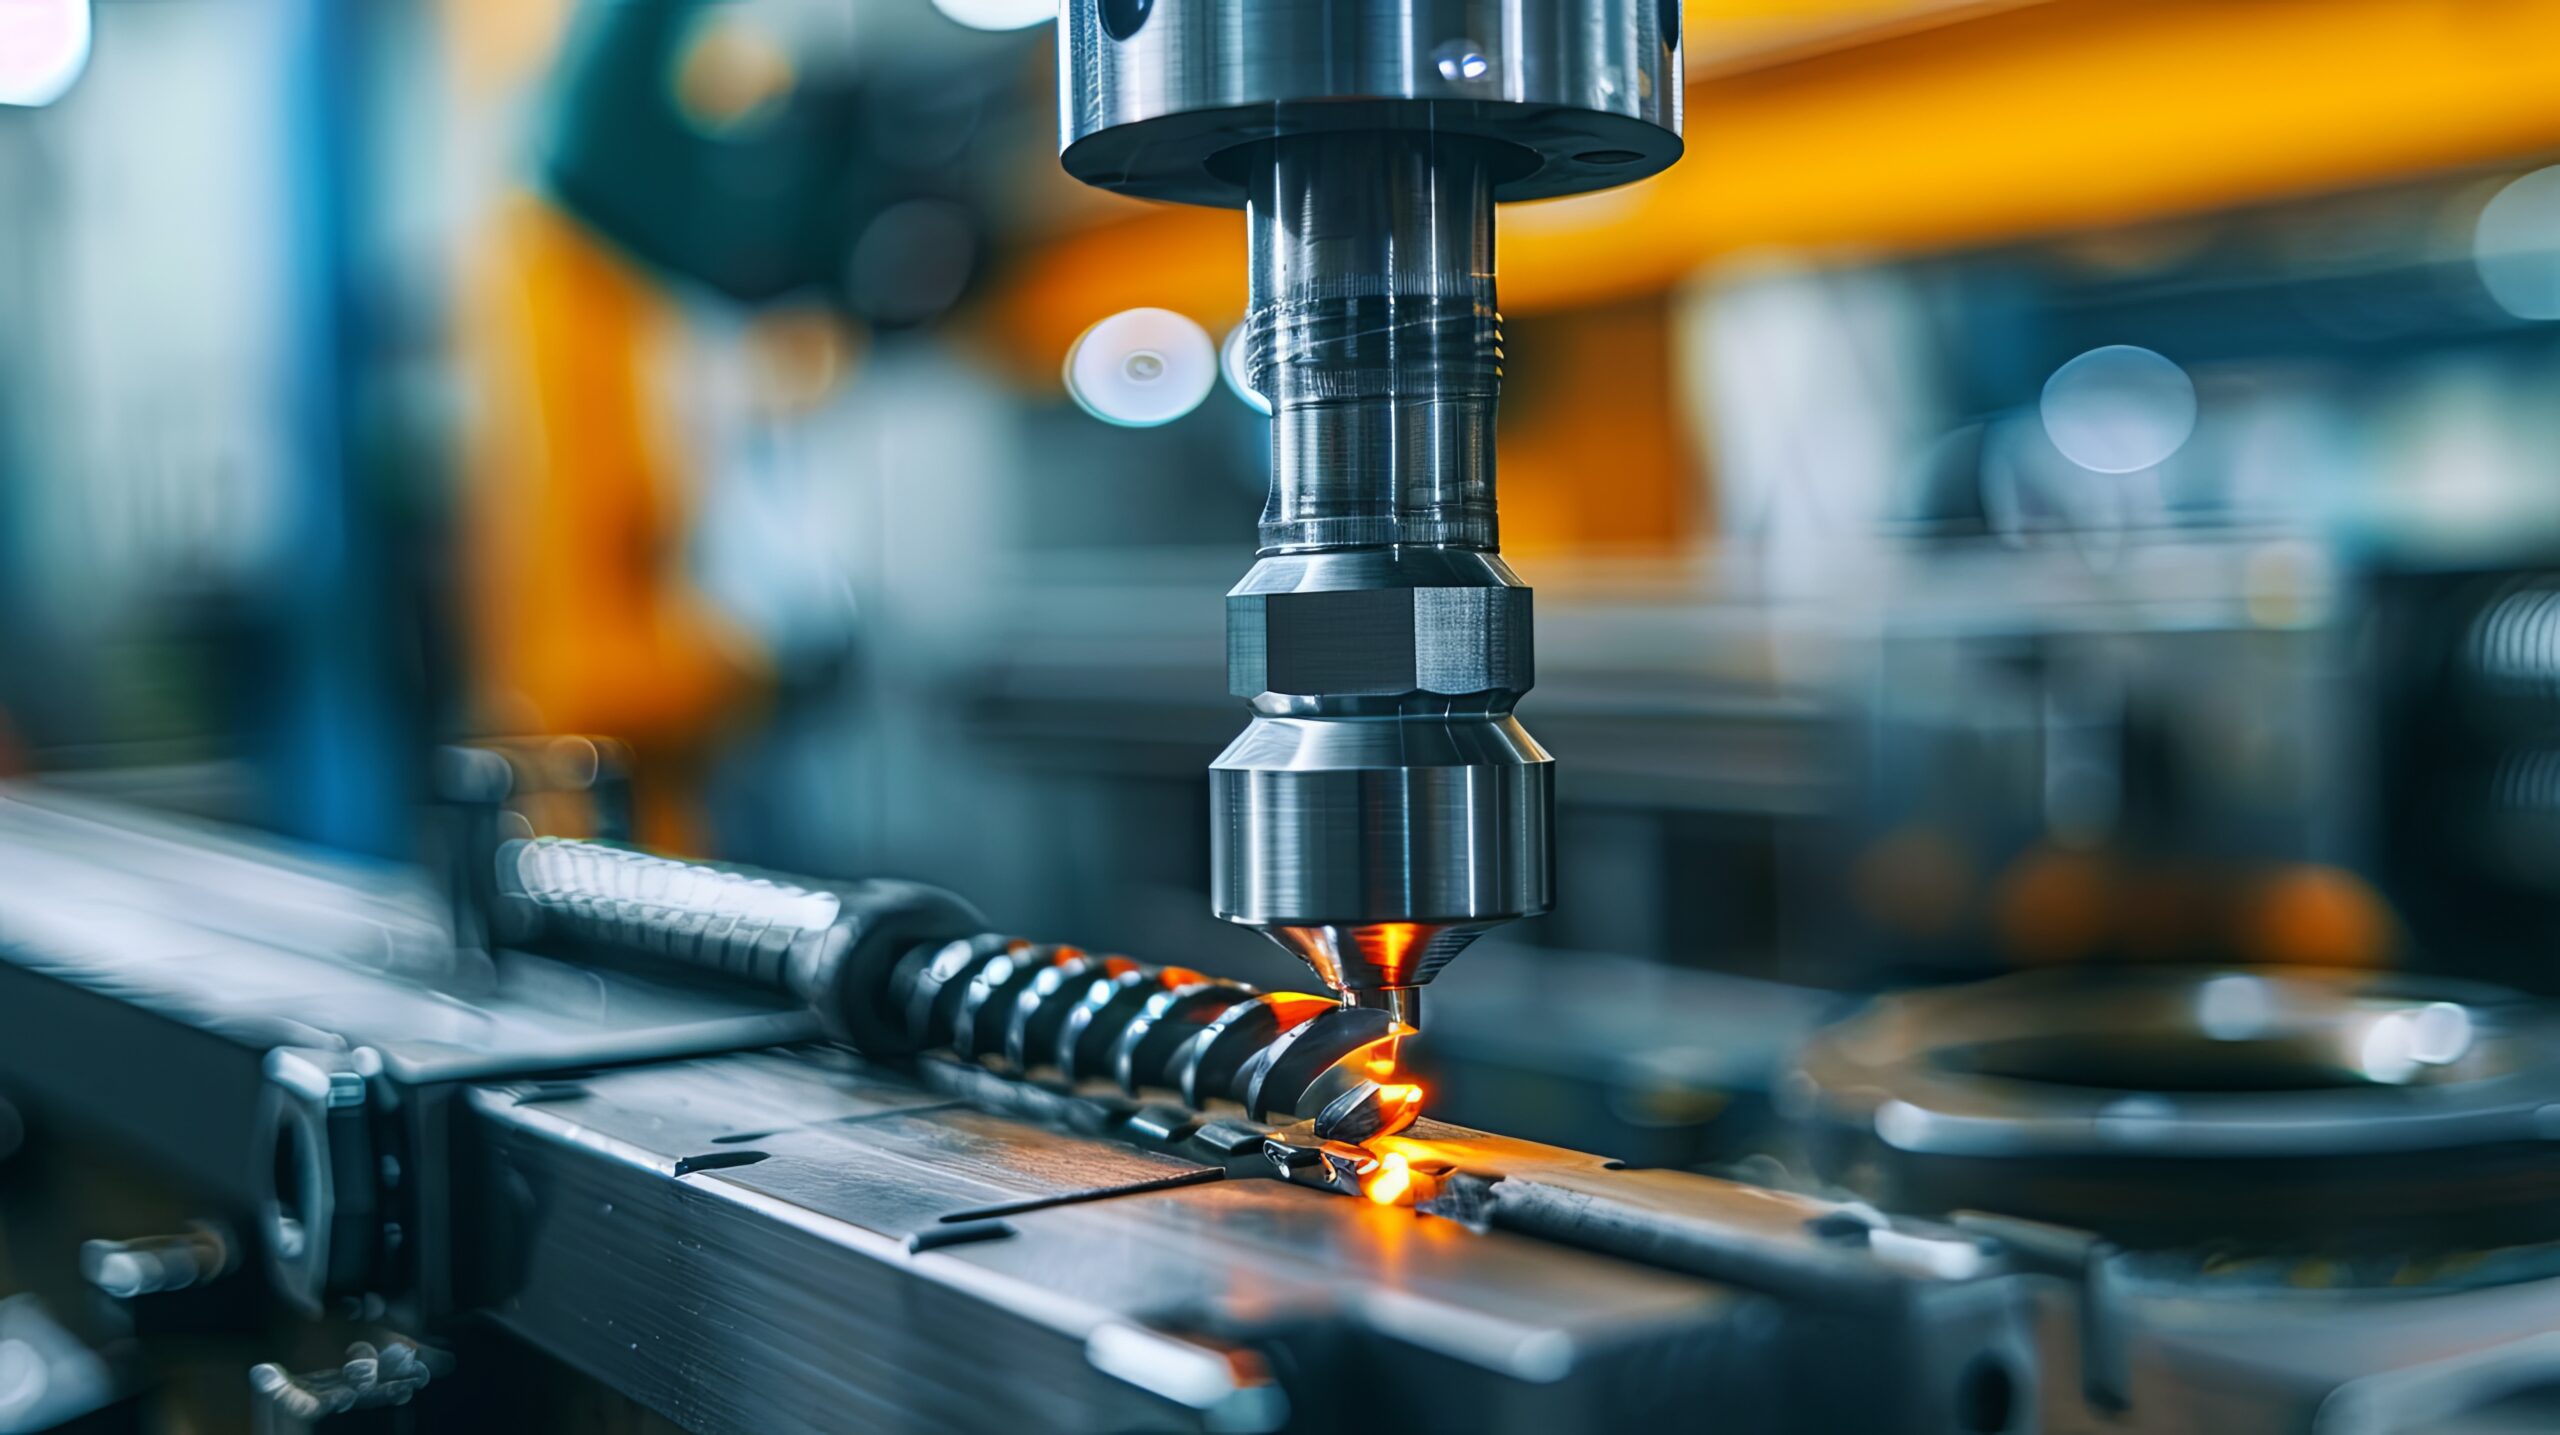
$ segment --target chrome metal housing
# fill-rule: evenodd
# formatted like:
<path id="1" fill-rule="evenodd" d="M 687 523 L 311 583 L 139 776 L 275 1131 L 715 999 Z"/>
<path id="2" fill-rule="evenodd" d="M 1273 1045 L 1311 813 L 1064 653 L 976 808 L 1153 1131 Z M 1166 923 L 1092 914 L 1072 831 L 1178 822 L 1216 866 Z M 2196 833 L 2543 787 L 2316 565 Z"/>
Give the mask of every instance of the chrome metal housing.
<path id="1" fill-rule="evenodd" d="M 1505 201 L 1561 196 L 1625 183 L 1664 170 L 1682 154 L 1678 0 L 1064 0 L 1061 9 L 1061 160 L 1068 172 L 1090 184 L 1152 198 L 1234 207 L 1246 201 L 1246 176 L 1225 162 L 1243 147 L 1278 136 L 1333 131 L 1424 130 L 1499 142 L 1495 197 Z"/>

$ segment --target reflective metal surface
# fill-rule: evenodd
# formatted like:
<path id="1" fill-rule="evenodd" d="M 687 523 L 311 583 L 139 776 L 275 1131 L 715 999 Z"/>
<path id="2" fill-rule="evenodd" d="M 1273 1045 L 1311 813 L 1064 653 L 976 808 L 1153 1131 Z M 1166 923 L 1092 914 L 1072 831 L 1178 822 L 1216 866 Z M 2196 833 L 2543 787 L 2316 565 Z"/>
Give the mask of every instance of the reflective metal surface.
<path id="1" fill-rule="evenodd" d="M 1201 203 L 1249 202 L 1252 288 L 1246 377 L 1273 408 L 1273 486 L 1259 535 L 1266 558 L 1229 596 L 1231 691 L 1253 700 L 1254 723 L 1212 766 L 1213 907 L 1223 917 L 1271 932 L 1337 989 L 1413 1017 L 1417 987 L 1485 926 L 1546 909 L 1552 897 L 1550 760 L 1509 714 L 1532 681 L 1528 590 L 1496 558 L 1493 427 L 1503 352 L 1494 277 L 1493 201 L 1586 190 L 1656 171 L 1679 154 L 1679 12 L 1657 0 L 1597 3 L 1114 3 L 1074 0 L 1062 9 L 1062 143 L 1068 171 L 1100 186 Z"/>
<path id="2" fill-rule="evenodd" d="M 2345 1250 L 2233 1261 L 2226 1249 L 2125 1252 L 2100 1235 L 2000 1215 L 1917 1221 L 1823 1195 L 1623 1163 L 1425 1120 L 1389 1127 L 1367 1062 L 1400 1032 L 1385 1012 L 1263 996 L 1222 1011 L 1176 1051 L 1273 1121 L 1346 1104 L 1337 1130 L 1187 1113 L 1093 1083 L 1019 1079 L 1003 1060 L 1078 981 L 1138 994 L 1121 1053 L 1151 1068 L 1156 1032 L 1217 984 L 1145 975 L 1063 947 L 964 939 L 911 1010 L 970 1034 L 976 1056 L 885 1066 L 816 1044 L 806 1018 L 737 1025 L 733 993 L 497 953 L 501 991 L 474 1004 L 418 986 L 364 952 L 323 953 L 278 910 L 279 945 L 168 920 L 141 958 L 126 909 L 195 890 L 183 852 L 242 884 L 282 860 L 208 834 L 159 830 L 165 876 L 61 883 L 0 910 L 0 1076 L 27 1105 L 29 1150 L 6 1168 L 13 1278 L 60 1258 L 81 1300 L 237 1299 L 251 1323 L 228 1336 L 159 1325 L 175 1306 L 134 1307 L 118 1332 L 161 1361 L 183 1348 L 233 1362 L 220 1389 L 296 1403 L 351 1388 L 413 1398 L 424 1429 L 633 1429 L 640 1406 L 687 1430 L 1681 1429 L 1701 1410 L 1748 1431 L 2161 1435 L 2197 1430 L 2548 1429 L 2548 1422 L 2464 1423 L 2549 1374 L 2553 1247 Z M 1903 1082 L 1898 1053 L 1972 1083 L 2171 1083 L 2177 1074 L 2397 1098 L 2409 1114 L 2482 1109 L 2525 1131 L 2539 1032 L 2493 993 L 2396 986 L 2391 978 L 2222 972 L 2141 977 L 2106 1001 L 2038 1002 L 2036 984 L 1917 1000 L 1845 1036 L 1861 1082 Z M 331 1171 L 335 1226 L 397 1257 L 354 1271 L 321 1315 L 276 1305 L 199 1237 L 132 1239 L 199 1214 L 259 1242 L 242 1176 L 269 1165 L 236 1078 L 319 1101 L 306 1152 Z M 2535 1199 L 2514 1177 L 2547 1167 L 2430 1166 L 2442 1152 L 2405 1141 L 2322 1196 L 2337 1205 L 2452 1193 Z M 149 1295 L 102 1263 L 181 1247 L 187 1290 Z M 2203 1190 L 2229 1229 L 2246 1224 L 2251 1190 L 2206 1185 L 2194 1160 L 2145 1199 Z M 142 1184 L 167 1223 L 103 1226 L 107 1180 Z M 632 1001 L 696 1013 L 638 1043 L 611 1018 Z M 302 1347 L 352 1351 L 341 1369 L 291 1378 L 268 1359 Z M 2043 1198 L 2051 1175 L 2008 1164 L 2003 1209 Z M 0 856 L 17 863 L 59 829 L 0 832 Z M 177 1001 L 155 960 L 229 1001 Z M 2268 1125 L 2231 1122 L 2224 1140 L 2273 1148 Z M 669 903 L 656 932 L 725 903 Z M 46 868 L 66 879 L 113 855 L 102 849 Z"/>
<path id="3" fill-rule="evenodd" d="M 1841 1206 L 1682 1174 L 1615 1171 L 1598 1158 L 1434 1124 L 1380 1145 L 1447 1191 L 1431 1210 L 1355 1198 L 1272 1168 L 1262 1139 L 1144 1148 L 941 1099 L 835 1052 L 766 1053 L 608 1073 L 537 1089 L 491 1085 L 470 1092 L 463 1139 L 486 1154 L 499 1193 L 473 1287 L 501 1326 L 696 1431 L 882 1428 L 1092 1430 L 1676 1428 L 1705 1408 L 1749 1430 L 1978 1433 L 1960 1392 L 1983 1363 L 2033 1399 L 2036 1350 L 2023 1288 L 1970 1241 L 1930 1241 L 1972 1258 L 1963 1271 L 1933 1269 L 1898 1246 L 1832 1235 Z M 1837 1377 L 1841 1342 L 1884 1354 L 1861 1380 Z M 998 1081 L 999 1093 L 1042 1098 L 1063 1115 L 1074 1099 Z"/>
<path id="4" fill-rule="evenodd" d="M 1248 374 L 1273 411 L 1273 483 L 1260 534 L 1263 551 L 1390 545 L 1495 546 L 1493 417 L 1501 379 L 1502 343 L 1494 280 L 1492 149 L 1483 141 L 1424 133 L 1334 133 L 1283 138 L 1250 154 Z"/>
<path id="5" fill-rule="evenodd" d="M 1682 95 L 1675 0 L 1153 0 L 1069 0 L 1061 6 L 1061 162 L 1085 182 L 1157 198 L 1230 206 L 1244 200 L 1244 184 L 1226 165 L 1240 147 L 1280 134 L 1401 127 L 1498 140 L 1503 148 L 1495 172 L 1498 197 L 1509 201 L 1574 193 L 1643 178 L 1679 158 Z"/>
<path id="6" fill-rule="evenodd" d="M 1311 964 L 1329 986 L 1347 993 L 1419 986 L 1486 927 L 1545 910 L 1553 901 L 1552 760 L 1510 713 L 1533 679 L 1528 592 L 1497 556 L 1466 549 L 1403 548 L 1266 556 L 1229 598 L 1230 689 L 1253 704 L 1252 723 L 1211 765 L 1213 907 L 1222 918 L 1260 928 Z"/>
<path id="7" fill-rule="evenodd" d="M 2271 968 L 2252 970 L 2051 971 L 1889 997 L 1809 1043 L 1787 1098 L 1819 1127 L 1824 1166 L 1898 1209 L 1983 1208 L 2088 1227 L 2137 1245 L 2175 1244 L 2206 1234 L 2291 1245 L 2318 1239 L 2340 1250 L 2453 1242 L 2474 1246 L 2560 1237 L 2560 1149 L 2552 1141 L 2560 1100 L 2551 1018 L 2509 992 L 2405 976 Z"/>
<path id="8" fill-rule="evenodd" d="M 1486 926 L 1545 910 L 1553 898 L 1551 761 L 1510 714 L 1532 681 L 1529 593 L 1497 558 L 1493 428 L 1503 351 L 1494 280 L 1493 202 L 1587 191 L 1658 171 L 1680 154 L 1680 10 L 1671 0 L 1068 0 L 1060 14 L 1062 163 L 1086 182 L 1152 197 L 1249 206 L 1252 278 L 1245 380 L 1273 410 L 1273 485 L 1259 534 L 1264 559 L 1229 596 L 1230 691 L 1252 700 L 1253 723 L 1212 766 L 1213 909 L 1297 951 L 1345 1000 L 1415 1017 L 1420 984 Z"/>
<path id="9" fill-rule="evenodd" d="M 1221 916 L 1267 930 L 1344 994 L 1418 987 L 1485 926 L 1545 909 L 1551 898 L 1549 760 L 1509 713 L 1534 680 L 1529 592 L 1497 557 L 1493 431 L 1503 352 L 1493 274 L 1492 149 L 1469 138 L 1392 131 L 1287 136 L 1252 153 L 1250 378 L 1273 406 L 1273 485 L 1259 534 L 1265 557 L 1229 597 L 1231 691 L 1253 702 L 1253 724 L 1212 766 L 1213 905 Z M 1391 1001 L 1405 1017 L 1419 1012 L 1410 992 Z"/>
<path id="10" fill-rule="evenodd" d="M 1347 986 L 1410 985 L 1427 980 L 1455 949 L 1436 937 L 1543 911 L 1553 898 L 1548 825 L 1552 802 L 1552 760 L 1511 716 L 1422 712 L 1410 716 L 1272 717 L 1260 715 L 1212 767 L 1212 870 L 1219 915 L 1264 928 L 1352 928 L 1398 923 L 1418 929 L 1349 943 L 1328 941 L 1326 962 Z"/>
<path id="11" fill-rule="evenodd" d="M 936 1050 L 1013 1077 L 1082 1085 L 1110 1079 L 1131 1098 L 1178 1090 L 1191 1105 L 1240 1104 L 1259 1119 L 1314 1122 L 1322 1137 L 1399 1130 L 1421 1114 L 1422 1089 L 1397 1077 L 1396 1049 L 1413 1031 L 1403 1011 L 1350 1009 L 1298 993 L 1266 993 L 1182 967 L 1162 967 L 969 929 L 982 919 L 951 894 L 907 883 L 813 883 L 749 869 L 732 870 L 574 840 L 547 838 L 504 843 L 494 855 L 516 939 L 595 962 L 678 963 L 795 995 L 816 1008 L 832 1034 L 874 1057 Z"/>

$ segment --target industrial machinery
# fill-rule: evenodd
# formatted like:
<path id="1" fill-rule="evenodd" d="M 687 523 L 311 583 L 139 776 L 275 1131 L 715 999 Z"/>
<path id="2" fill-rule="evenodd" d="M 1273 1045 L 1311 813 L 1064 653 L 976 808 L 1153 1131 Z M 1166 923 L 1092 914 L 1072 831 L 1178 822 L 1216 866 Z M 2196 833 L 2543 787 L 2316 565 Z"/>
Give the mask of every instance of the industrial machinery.
<path id="1" fill-rule="evenodd" d="M 1548 909 L 1553 893 L 1551 760 L 1512 715 L 1533 680 L 1531 594 L 1498 555 L 1494 424 L 1504 354 L 1494 280 L 1495 202 L 1574 194 L 1655 174 L 1680 155 L 1680 26 L 1677 0 L 1396 0 L 1392 3 L 1102 0 L 1061 9 L 1062 163 L 1086 183 L 1154 199 L 1246 207 L 1250 234 L 1249 383 L 1271 406 L 1272 482 L 1256 564 L 1228 597 L 1229 690 L 1251 703 L 1251 723 L 1211 767 L 1213 904 L 1220 917 L 1261 930 L 1305 959 L 1344 1000 L 1417 1024 L 1421 987 L 1484 929 Z"/>
<path id="2" fill-rule="evenodd" d="M 1345 1119 L 1381 1107 L 1345 1026 L 1384 1015 L 990 935 L 963 901 L 910 883 L 815 883 L 548 839 L 479 849 L 492 909 L 444 920 L 430 883 L 136 811 L 20 788 L 0 797 L 0 861 L 31 879 L 0 891 L 0 1077 L 16 1151 L 0 1171 L 13 1314 L 47 1360 L 0 1401 L 0 1429 L 39 1429 L 84 1412 L 215 1429 L 356 1428 L 393 1410 L 429 1429 L 622 1429 L 634 1405 L 694 1431 L 1320 1429 L 1373 1420 L 1414 1428 L 1609 1429 L 1715 1407 L 1748 1429 L 1990 1431 L 2030 1428 L 2038 1378 L 2031 1323 L 2046 1257 L 1843 1202 L 1614 1163 L 1394 1113 L 1394 1125 Z M 453 830 L 503 831 L 529 770 L 480 755 L 446 764 Z M 1865 1380 L 1832 1378 L 1843 1343 L 1873 1365 Z"/>
<path id="3" fill-rule="evenodd" d="M 1256 564 L 1228 598 L 1230 685 L 1253 715 L 1211 773 L 1214 907 L 1307 960 L 1327 990 L 1288 993 L 1010 931 L 956 892 L 890 878 L 834 880 L 687 860 L 634 847 L 615 744 L 573 737 L 439 750 L 419 867 L 378 864 L 30 784 L 0 787 L 0 1429 L 705 1431 L 1617 1430 L 2156 1435 L 2195 1431 L 2510 1432 L 2556 1428 L 2551 1332 L 2560 1320 L 2560 1100 L 2548 1013 L 2502 989 L 2412 977 L 2250 970 L 2057 971 L 1881 998 L 1759 1074 L 1785 1121 L 1746 1162 L 1713 1171 L 1655 1169 L 1437 1120 L 1404 1058 L 1425 983 L 1477 934 L 1553 900 L 1552 763 L 1512 714 L 1532 678 L 1530 594 L 1499 557 L 1491 431 L 1502 361 L 1491 235 L 1496 201 L 1570 194 L 1658 172 L 1680 154 L 1680 16 L 1675 0 L 1066 0 L 1061 13 L 1063 164 L 1102 188 L 1249 212 L 1248 384 L 1271 404 L 1273 481 Z M 2549 594 L 2536 587 L 2479 609 L 2477 697 L 2520 735 L 2489 766 L 2517 821 L 2546 836 Z M 719 269 L 738 259 L 673 223 L 661 257 Z M 2484 760 L 2457 725 L 2429 742 Z"/>
<path id="4" fill-rule="evenodd" d="M 1699 1416 L 1751 1431 L 2528 1430 L 2547 1414 L 2545 1339 L 2560 1293 L 2548 1244 L 2548 1078 L 2528 1063 L 2535 1025 L 2500 1001 L 2225 978 L 2197 1023 L 2168 984 L 2110 1040 L 1989 992 L 1886 1006 L 1818 1041 L 1789 1087 L 1839 1179 L 1935 1214 L 1907 1217 L 1763 1165 L 1751 1181 L 1647 1169 L 1434 1121 L 1372 1065 L 1386 1014 L 994 934 L 964 900 L 908 882 L 828 882 L 685 863 L 594 842 L 514 836 L 575 742 L 448 754 L 434 828 L 458 857 L 445 883 L 32 786 L 1 793 L 0 976 L 0 1354 L 0 1429 L 88 1428 L 694 1430 L 1617 1429 Z M 2375 1033 L 2396 1033 L 2402 1086 L 2162 1099 L 2100 1094 L 2222 1039 L 2227 1063 L 2381 1059 Z M 2244 1255 L 2214 1241 L 2274 1166 L 2295 1180 Z M 2345 1157 L 2388 1177 L 2319 1222 L 2318 1178 Z M 2132 1210 L 2092 1202 L 2092 1161 L 2130 1172 Z M 2300 1138 L 2259 1152 L 2272 1120 Z"/>

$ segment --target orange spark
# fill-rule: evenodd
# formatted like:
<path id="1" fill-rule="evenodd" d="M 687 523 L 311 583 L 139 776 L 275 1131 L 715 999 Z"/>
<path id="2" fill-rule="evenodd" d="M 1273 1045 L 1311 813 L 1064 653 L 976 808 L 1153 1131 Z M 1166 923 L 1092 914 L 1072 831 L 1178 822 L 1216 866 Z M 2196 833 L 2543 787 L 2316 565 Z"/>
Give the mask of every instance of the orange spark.
<path id="1" fill-rule="evenodd" d="M 1364 1178 L 1363 1189 L 1368 1199 L 1380 1205 L 1397 1205 L 1411 1190 L 1412 1178 L 1407 1159 L 1401 1153 L 1389 1152 L 1382 1157 L 1376 1170 Z"/>
<path id="2" fill-rule="evenodd" d="M 1366 1062 L 1367 1069 L 1373 1078 L 1383 1079 L 1394 1074 L 1398 1068 L 1402 1037 L 1401 1032 L 1388 1036 L 1384 1050 Z"/>

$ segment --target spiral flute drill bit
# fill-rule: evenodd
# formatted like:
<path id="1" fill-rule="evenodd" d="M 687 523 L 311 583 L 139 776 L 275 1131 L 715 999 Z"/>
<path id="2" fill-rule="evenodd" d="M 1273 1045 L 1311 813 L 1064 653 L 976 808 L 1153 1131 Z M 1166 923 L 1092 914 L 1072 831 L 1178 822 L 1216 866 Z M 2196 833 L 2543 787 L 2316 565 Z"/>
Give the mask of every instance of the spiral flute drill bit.
<path id="1" fill-rule="evenodd" d="M 790 993 L 817 1011 L 830 1034 L 874 1058 L 940 1052 L 1014 1076 L 1077 1087 L 1106 1082 L 1131 1096 L 1168 1091 L 1196 1110 L 1233 1102 L 1261 1122 L 1311 1121 L 1324 1139 L 1359 1141 L 1405 1128 L 1420 1114 L 1421 1089 L 1396 1077 L 1396 1051 L 1413 1030 L 1379 1009 L 1342 1006 L 1331 997 L 1259 990 L 1192 971 L 995 934 L 969 905 L 941 889 L 890 880 L 828 884 L 741 868 L 692 863 L 588 842 L 545 838 L 504 843 L 496 861 L 503 922 L 511 939 L 666 960 Z"/>

